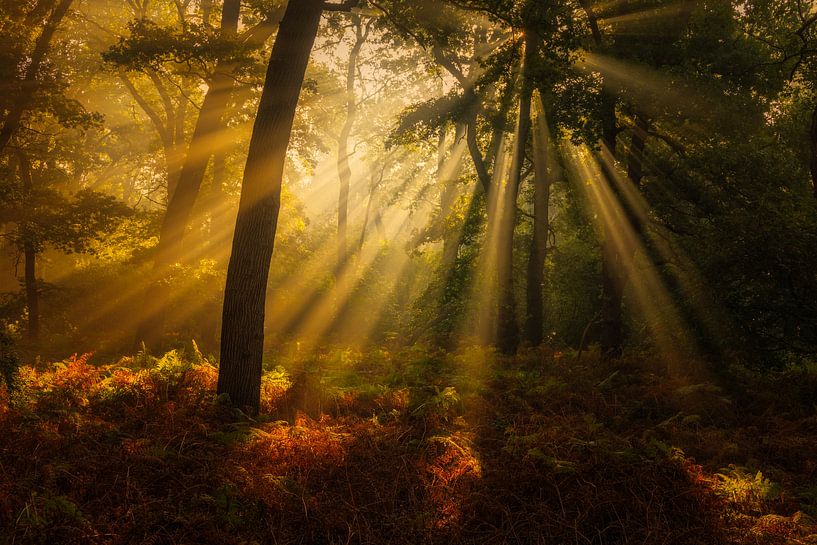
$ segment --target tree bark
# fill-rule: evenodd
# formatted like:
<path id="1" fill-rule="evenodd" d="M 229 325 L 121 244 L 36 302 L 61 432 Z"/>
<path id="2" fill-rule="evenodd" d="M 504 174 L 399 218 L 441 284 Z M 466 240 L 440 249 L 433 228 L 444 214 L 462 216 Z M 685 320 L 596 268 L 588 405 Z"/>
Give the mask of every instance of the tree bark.
<path id="1" fill-rule="evenodd" d="M 27 67 L 16 99 L 12 101 L 9 111 L 4 120 L 2 129 L 0 129 L 0 153 L 3 152 L 19 129 L 24 115 L 37 90 L 37 80 L 42 64 L 49 49 L 55 32 L 66 15 L 74 0 L 62 0 L 53 10 L 36 42 L 32 52 L 30 62 Z"/>
<path id="2" fill-rule="evenodd" d="M 323 0 L 296 0 L 289 3 L 273 47 L 249 148 L 226 282 L 223 312 L 218 393 L 229 395 L 232 404 L 255 413 L 259 410 L 263 352 L 266 291 L 279 211 L 283 171 L 294 117 L 309 58 L 318 30 L 323 9 Z"/>
<path id="3" fill-rule="evenodd" d="M 547 256 L 547 248 L 550 229 L 549 220 L 549 206 L 551 179 L 548 170 L 548 137 L 547 128 L 540 117 L 543 112 L 537 112 L 533 133 L 534 147 L 534 194 L 533 227 L 528 265 L 526 299 L 527 306 L 525 331 L 528 342 L 533 346 L 539 346 L 543 343 L 544 321 L 544 267 Z"/>
<path id="4" fill-rule="evenodd" d="M 224 126 L 223 121 L 233 87 L 232 66 L 219 61 L 211 78 L 189 146 L 186 159 L 177 178 L 168 168 L 169 200 L 160 231 L 160 236 L 143 308 L 135 339 L 135 349 L 144 342 L 147 347 L 155 347 L 161 335 L 163 327 L 162 313 L 167 307 L 172 287 L 166 281 L 172 265 L 181 259 L 183 239 L 188 222 L 200 190 L 210 157 L 216 152 L 219 146 L 219 132 Z M 236 36 L 240 13 L 240 0 L 225 0 L 221 23 L 221 31 L 224 36 Z M 174 178 L 178 179 L 173 190 L 169 181 Z M 173 153 L 171 149 L 165 153 Z"/>
<path id="5" fill-rule="evenodd" d="M 39 294 L 36 276 L 36 260 L 37 252 L 27 220 L 25 220 L 21 227 L 23 242 L 24 266 L 24 282 L 28 315 L 28 327 L 26 333 L 26 339 L 35 342 L 39 340 L 40 328 Z M 19 160 L 20 174 L 25 198 L 30 200 L 33 190 L 33 184 L 30 161 L 24 153 L 19 153 Z"/>
<path id="6" fill-rule="evenodd" d="M 498 287 L 497 346 L 503 354 L 515 354 L 520 341 L 519 328 L 517 321 L 513 276 L 513 246 L 517 212 L 517 201 L 526 149 L 531 126 L 531 103 L 533 88 L 531 69 L 537 50 L 538 41 L 532 28 L 526 28 L 525 33 L 525 51 L 521 75 L 522 83 L 516 132 L 516 138 L 508 181 L 503 196 L 503 205 L 498 225 L 499 235 L 497 240 L 498 248 L 497 255 Z"/>

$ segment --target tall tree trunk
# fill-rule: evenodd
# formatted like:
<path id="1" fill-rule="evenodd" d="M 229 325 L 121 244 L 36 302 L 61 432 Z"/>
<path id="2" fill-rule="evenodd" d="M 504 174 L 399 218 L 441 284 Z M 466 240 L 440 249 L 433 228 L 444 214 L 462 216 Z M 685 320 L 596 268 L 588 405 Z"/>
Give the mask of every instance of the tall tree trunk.
<path id="1" fill-rule="evenodd" d="M 39 341 L 40 327 L 39 296 L 36 274 L 36 247 L 32 238 L 34 236 L 29 226 L 29 222 L 25 220 L 21 227 L 23 242 L 24 264 L 24 282 L 28 315 L 28 327 L 26 333 L 27 339 L 31 341 Z M 30 161 L 24 153 L 19 153 L 19 159 L 20 175 L 24 194 L 26 199 L 30 199 L 33 191 L 33 182 Z"/>
<path id="2" fill-rule="evenodd" d="M 19 129 L 24 115 L 37 90 L 37 80 L 42 64 L 49 49 L 55 32 L 66 15 L 74 0 L 62 0 L 53 10 L 48 18 L 42 31 L 36 42 L 33 50 L 16 98 L 11 104 L 10 109 L 4 120 L 2 129 L 0 129 L 0 154 L 4 151 L 11 139 Z"/>
<path id="3" fill-rule="evenodd" d="M 623 351 L 623 291 L 626 278 L 623 269 L 622 257 L 612 241 L 613 233 L 605 232 L 601 250 L 602 264 L 602 298 L 600 344 L 603 357 L 619 357 Z M 616 103 L 618 98 L 613 91 L 605 87 L 602 92 L 601 118 L 604 143 L 610 151 L 612 157 L 615 157 L 617 135 L 619 131 L 616 115 Z M 634 137 L 631 152 L 639 155 L 630 157 L 633 161 L 628 161 L 628 176 L 638 185 L 643 174 L 644 133 Z M 603 174 L 608 177 L 611 190 L 617 195 L 630 225 L 638 234 L 642 234 L 643 227 L 639 221 L 632 221 L 636 215 L 619 193 L 614 178 L 615 174 L 606 170 L 615 167 L 602 160 Z M 598 18 L 589 0 L 578 0 L 588 19 L 595 45 L 598 50 L 604 50 L 603 38 L 598 22 Z M 700 0 L 684 0 L 680 3 L 677 28 L 681 29 L 687 24 Z M 637 115 L 638 131 L 644 128 L 641 124 L 646 123 L 646 119 Z M 667 36 L 669 42 L 676 40 L 679 36 Z"/>
<path id="4" fill-rule="evenodd" d="M 519 328 L 517 323 L 513 276 L 513 245 L 517 211 L 517 201 L 527 143 L 531 125 L 531 104 L 533 85 L 531 71 L 537 50 L 538 40 L 532 28 L 526 28 L 525 33 L 525 51 L 521 75 L 522 87 L 519 102 L 519 111 L 516 130 L 516 138 L 508 181 L 503 196 L 503 205 L 498 227 L 499 231 L 497 259 L 498 279 L 498 301 L 497 345 L 500 351 L 506 354 L 515 354 L 519 343 Z"/>
<path id="5" fill-rule="evenodd" d="M 615 234 L 611 232 L 613 226 L 606 224 L 601 247 L 602 273 L 602 289 L 600 341 L 601 354 L 605 357 L 614 358 L 620 356 L 623 350 L 623 303 L 624 275 L 621 256 L 614 241 Z M 618 127 L 616 117 L 616 97 L 606 90 L 602 94 L 601 116 L 604 145 L 608 148 L 612 156 L 615 156 Z M 616 181 L 611 177 L 615 174 L 607 171 L 607 167 L 613 168 L 602 160 L 602 174 L 608 178 L 608 184 L 612 191 L 616 191 Z"/>
<path id="6" fill-rule="evenodd" d="M 457 198 L 457 181 L 461 173 L 463 143 L 466 127 L 462 124 L 457 124 L 455 130 L 454 141 L 451 147 L 452 153 L 450 160 L 453 164 L 446 168 L 445 142 L 445 133 L 441 131 L 440 140 L 440 151 L 438 155 L 438 183 L 442 185 L 440 198 L 441 216 L 443 223 L 443 254 L 442 265 L 447 270 L 454 266 L 459 250 L 461 236 L 459 236 L 457 229 L 451 229 L 450 220 Z M 445 179 L 444 175 L 446 171 L 451 173 L 451 179 Z"/>
<path id="7" fill-rule="evenodd" d="M 160 236 L 153 267 L 135 339 L 136 348 L 143 342 L 149 347 L 154 347 L 161 335 L 163 327 L 162 315 L 168 304 L 172 288 L 166 280 L 173 264 L 181 259 L 183 238 L 210 159 L 221 144 L 219 131 L 224 127 L 224 118 L 233 86 L 232 67 L 227 63 L 219 62 L 211 78 L 188 149 L 187 155 L 177 178 L 169 167 L 169 200 L 160 231 Z M 240 0 L 225 0 L 222 13 L 221 32 L 225 37 L 236 36 L 240 13 Z M 171 189 L 171 181 L 174 177 L 177 181 Z M 181 145 L 181 141 L 176 140 L 176 146 Z"/>
<path id="8" fill-rule="evenodd" d="M 604 357 L 618 357 L 623 349 L 622 305 L 623 299 L 623 275 L 621 269 L 621 257 L 615 247 L 609 225 L 605 227 L 601 244 L 602 280 L 601 322 L 599 338 L 601 352 Z M 600 110 L 599 114 L 602 127 L 602 141 L 607 147 L 614 158 L 618 131 L 616 113 L 616 97 L 610 89 L 606 87 L 602 89 Z M 604 49 L 603 37 L 600 31 L 597 16 L 589 0 L 578 0 L 588 19 L 596 49 Z M 610 187 L 614 190 L 617 184 L 610 179 Z M 607 164 L 603 160 L 601 165 Z M 604 175 L 608 174 L 603 169 Z"/>
<path id="9" fill-rule="evenodd" d="M 39 340 L 40 329 L 39 302 L 39 295 L 36 277 L 36 251 L 34 245 L 27 240 L 24 244 L 25 276 L 25 282 L 26 300 L 28 312 L 28 328 L 26 334 L 27 338 L 32 341 Z"/>
<path id="10" fill-rule="evenodd" d="M 526 308 L 526 319 L 525 330 L 526 338 L 532 346 L 539 346 L 543 343 L 544 320 L 544 267 L 547 256 L 547 247 L 550 228 L 549 221 L 549 207 L 551 180 L 548 170 L 549 134 L 541 109 L 536 112 L 533 131 L 534 149 L 534 196 L 533 227 L 527 273 Z"/>
<path id="11" fill-rule="evenodd" d="M 355 91 L 356 73 L 360 52 L 368 33 L 368 29 L 364 31 L 359 16 L 355 15 L 352 18 L 356 34 L 354 43 L 349 54 L 346 77 L 346 118 L 338 139 L 337 165 L 339 181 L 338 210 L 337 239 L 337 256 L 336 275 L 340 274 L 348 257 L 348 246 L 347 242 L 349 197 L 351 178 L 351 171 L 349 157 L 349 139 L 356 119 L 357 109 L 357 101 Z"/>
<path id="12" fill-rule="evenodd" d="M 226 264 L 225 244 L 230 241 L 234 220 L 231 213 L 232 209 L 225 207 L 227 196 L 225 190 L 227 153 L 226 149 L 219 149 L 214 152 L 212 163 L 212 185 L 209 192 L 206 209 L 209 215 L 209 224 L 205 244 L 208 254 L 221 263 Z"/>
<path id="13" fill-rule="evenodd" d="M 810 151 L 810 169 L 812 181 L 814 197 L 817 198 L 817 106 L 816 104 L 812 112 L 812 118 L 811 122 L 809 147 Z"/>
<path id="14" fill-rule="evenodd" d="M 228 394 L 234 406 L 243 407 L 254 413 L 258 411 L 260 403 L 266 291 L 280 205 L 280 196 L 285 159 L 295 113 L 309 58 L 319 27 L 324 0 L 297 0 L 289 2 L 273 48 L 249 148 L 225 289 L 223 311 L 218 394 Z"/>

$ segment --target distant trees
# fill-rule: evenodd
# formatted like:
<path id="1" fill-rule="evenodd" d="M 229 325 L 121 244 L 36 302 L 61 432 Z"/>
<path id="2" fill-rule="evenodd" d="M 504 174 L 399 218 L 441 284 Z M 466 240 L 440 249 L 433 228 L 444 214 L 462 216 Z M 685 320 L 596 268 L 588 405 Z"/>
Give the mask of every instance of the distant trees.
<path id="1" fill-rule="evenodd" d="M 132 210 L 112 197 L 86 190 L 67 195 L 60 191 L 54 182 L 69 173 L 54 168 L 52 157 L 31 160 L 27 151 L 20 151 L 17 155 L 18 174 L 16 178 L 7 178 L 1 187 L 0 223 L 13 224 L 14 228 L 2 235 L 23 255 L 24 267 L 24 288 L 28 319 L 26 334 L 29 340 L 38 341 L 40 334 L 40 289 L 37 278 L 37 258 L 49 247 L 68 253 L 93 253 L 95 242 L 111 231 L 120 220 L 130 215 Z"/>
<path id="2" fill-rule="evenodd" d="M 2 100 L 3 114 L 3 124 L 0 130 L 0 153 L 4 152 L 12 139 L 20 129 L 26 114 L 43 89 L 43 67 L 47 60 L 46 55 L 51 47 L 54 36 L 72 4 L 74 0 L 44 1 L 29 6 L 29 2 L 16 3 L 12 0 L 12 6 L 1 6 L 8 16 L 4 21 L 3 35 L 11 41 L 19 40 L 17 44 L 10 44 L 3 62 L 17 64 L 8 66 L 4 72 L 11 78 L 6 81 Z M 43 30 L 34 38 L 33 47 L 28 51 L 20 50 L 18 45 L 27 43 L 32 29 L 37 29 L 41 24 Z M 29 11 L 24 11 L 27 6 Z"/>
<path id="3" fill-rule="evenodd" d="M 4 174 L 0 186 L 0 224 L 6 226 L 3 237 L 23 257 L 23 283 L 28 319 L 26 336 L 35 343 L 40 337 L 40 288 L 37 276 L 37 259 L 48 247 L 69 253 L 93 253 L 93 242 L 110 231 L 117 222 L 131 213 L 131 209 L 112 197 L 77 186 L 72 179 L 94 162 L 93 150 L 84 150 L 82 136 L 87 131 L 98 129 L 102 120 L 100 116 L 89 112 L 66 92 L 72 82 L 62 69 L 51 62 L 48 54 L 57 39 L 57 32 L 72 4 L 69 0 L 47 2 L 0 4 L 0 14 L 4 23 L 4 37 L 18 42 L 4 51 L 0 64 L 0 72 L 6 76 L 5 92 L 2 97 L 3 127 L 0 131 L 0 168 Z M 31 30 L 39 27 L 42 31 L 30 38 Z M 33 44 L 31 50 L 24 48 L 29 42 Z"/>

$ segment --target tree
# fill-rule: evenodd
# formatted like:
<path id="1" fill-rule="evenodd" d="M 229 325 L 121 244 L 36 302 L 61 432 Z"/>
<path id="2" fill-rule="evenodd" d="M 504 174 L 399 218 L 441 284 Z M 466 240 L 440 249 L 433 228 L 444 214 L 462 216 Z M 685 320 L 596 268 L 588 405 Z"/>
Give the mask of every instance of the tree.
<path id="1" fill-rule="evenodd" d="M 49 186 L 47 181 L 65 175 L 48 164 L 52 158 L 47 161 L 40 159 L 34 164 L 26 151 L 20 151 L 17 155 L 19 177 L 16 182 L 8 183 L 3 187 L 3 206 L 0 210 L 0 222 L 14 224 L 15 228 L 5 234 L 6 239 L 17 248 L 24 258 L 24 288 L 28 317 L 27 338 L 33 342 L 39 341 L 40 332 L 40 291 L 36 274 L 38 256 L 49 246 L 67 253 L 94 253 L 93 243 L 111 230 L 116 223 L 131 214 L 131 209 L 112 197 L 86 190 L 68 196 Z"/>
<path id="2" fill-rule="evenodd" d="M 21 62 L 19 66 L 26 66 L 23 72 L 16 75 L 12 92 L 5 99 L 3 125 L 0 131 L 0 154 L 4 151 L 19 129 L 29 107 L 39 91 L 41 72 L 47 54 L 60 24 L 67 14 L 74 0 L 60 0 L 59 3 L 51 2 L 39 2 L 27 15 L 22 22 L 25 31 L 35 25 L 42 17 L 47 5 L 50 9 L 40 35 L 36 38 L 34 46 L 25 63 Z"/>
<path id="3" fill-rule="evenodd" d="M 219 394 L 227 394 L 234 405 L 255 412 L 259 411 L 264 340 L 265 296 L 277 225 L 285 157 L 306 69 L 324 9 L 350 9 L 356 2 L 332 6 L 320 0 L 299 0 L 288 4 L 273 47 L 248 153 L 225 289 L 222 324 L 221 351 L 218 387 Z"/>
<path id="4" fill-rule="evenodd" d="M 550 156 L 554 150 L 550 142 L 551 136 L 545 117 L 540 93 L 536 98 L 533 120 L 533 154 L 534 172 L 533 223 L 528 262 L 526 294 L 525 339 L 533 346 L 539 346 L 543 343 L 544 320 L 544 304 L 543 300 L 544 280 L 544 270 L 550 235 L 550 223 L 549 219 L 550 199 L 554 162 Z"/>
<path id="5" fill-rule="evenodd" d="M 238 33 L 242 12 L 240 1 L 228 0 L 222 5 L 220 25 L 213 29 L 210 20 L 213 4 L 202 5 L 201 24 L 193 22 L 187 8 L 177 3 L 172 26 L 161 26 L 163 12 L 157 15 L 157 23 L 147 19 L 145 10 L 133 12 L 137 19 L 129 24 L 129 33 L 104 53 L 103 58 L 119 67 L 119 76 L 130 93 L 151 121 L 161 141 L 168 162 L 166 204 L 151 273 L 135 338 L 137 347 L 143 342 L 154 348 L 165 329 L 163 315 L 169 307 L 173 286 L 170 278 L 174 265 L 193 263 L 199 254 L 184 251 L 183 244 L 208 166 L 212 157 L 214 185 L 220 182 L 228 140 L 226 129 L 230 120 L 228 109 L 231 97 L 238 106 L 243 101 L 234 95 L 235 81 L 251 74 L 255 66 L 254 56 L 274 31 L 282 10 L 277 3 L 252 6 L 243 13 L 244 29 Z M 194 82 L 198 79 L 207 85 L 189 141 L 186 142 L 189 103 L 195 104 L 196 92 Z M 127 72 L 145 75 L 152 87 L 139 88 Z M 216 210 L 223 210 L 217 189 L 205 204 Z M 178 96 L 172 95 L 173 86 L 179 90 Z M 155 105 L 150 95 L 158 97 Z"/>
<path id="6" fill-rule="evenodd" d="M 371 27 L 371 21 L 364 25 L 359 15 L 351 15 L 355 38 L 349 53 L 345 82 L 346 117 L 338 137 L 337 166 L 339 181 L 337 236 L 338 242 L 336 274 L 340 274 L 348 258 L 349 251 L 347 241 L 349 196 L 351 177 L 349 141 L 355 122 L 358 108 L 355 88 L 360 52 L 369 34 Z"/>

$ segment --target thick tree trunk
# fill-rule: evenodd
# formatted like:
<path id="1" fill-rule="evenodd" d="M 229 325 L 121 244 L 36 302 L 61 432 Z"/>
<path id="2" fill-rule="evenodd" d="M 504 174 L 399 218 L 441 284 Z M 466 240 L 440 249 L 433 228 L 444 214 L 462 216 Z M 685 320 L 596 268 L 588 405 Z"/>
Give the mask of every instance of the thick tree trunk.
<path id="1" fill-rule="evenodd" d="M 0 154 L 4 151 L 11 139 L 19 129 L 24 115 L 37 90 L 37 80 L 42 64 L 49 49 L 55 32 L 66 15 L 74 0 L 61 0 L 53 10 L 35 44 L 19 90 L 19 94 L 13 102 L 0 130 Z"/>
<path id="2" fill-rule="evenodd" d="M 532 76 L 530 72 L 537 50 L 537 39 L 532 29 L 525 29 L 525 53 L 521 76 L 522 81 L 515 141 L 510 172 L 504 194 L 500 196 L 503 200 L 501 215 L 499 222 L 497 262 L 498 275 L 498 301 L 497 345 L 500 351 L 506 354 L 515 354 L 519 344 L 519 327 L 517 323 L 513 276 L 513 246 L 517 212 L 517 201 L 522 171 L 531 123 Z"/>
<path id="3" fill-rule="evenodd" d="M 226 283 L 223 313 L 218 394 L 228 394 L 233 405 L 257 412 L 260 404 L 266 291 L 280 205 L 280 197 L 285 158 L 304 75 L 319 26 L 323 7 L 323 0 L 296 0 L 289 3 L 274 44 L 249 148 Z"/>
<path id="4" fill-rule="evenodd" d="M 186 159 L 180 167 L 176 166 L 174 149 L 167 150 L 168 160 L 169 200 L 160 231 L 160 236 L 151 276 L 143 307 L 141 320 L 137 328 L 135 340 L 136 348 L 144 342 L 147 347 L 155 347 L 162 333 L 163 325 L 162 316 L 168 304 L 172 287 L 166 280 L 173 264 L 182 258 L 182 244 L 188 222 L 200 190 L 210 157 L 215 153 L 220 145 L 220 132 L 224 125 L 223 121 L 233 86 L 232 67 L 225 63 L 219 63 L 210 81 L 189 146 Z M 233 36 L 237 33 L 240 11 L 240 0 L 225 0 L 222 13 L 221 32 L 226 36 Z M 181 145 L 177 139 L 175 146 Z M 171 185 L 173 179 L 178 181 Z M 180 168 L 178 174 L 173 173 Z"/>
<path id="5" fill-rule="evenodd" d="M 544 320 L 544 267 L 547 256 L 547 247 L 550 228 L 549 221 L 549 206 L 551 179 L 548 170 L 548 133 L 544 121 L 538 118 L 543 113 L 537 112 L 536 125 L 533 130 L 534 148 L 534 195 L 533 228 L 528 265 L 526 299 L 527 306 L 525 331 L 526 337 L 531 346 L 539 346 L 543 343 Z"/>

